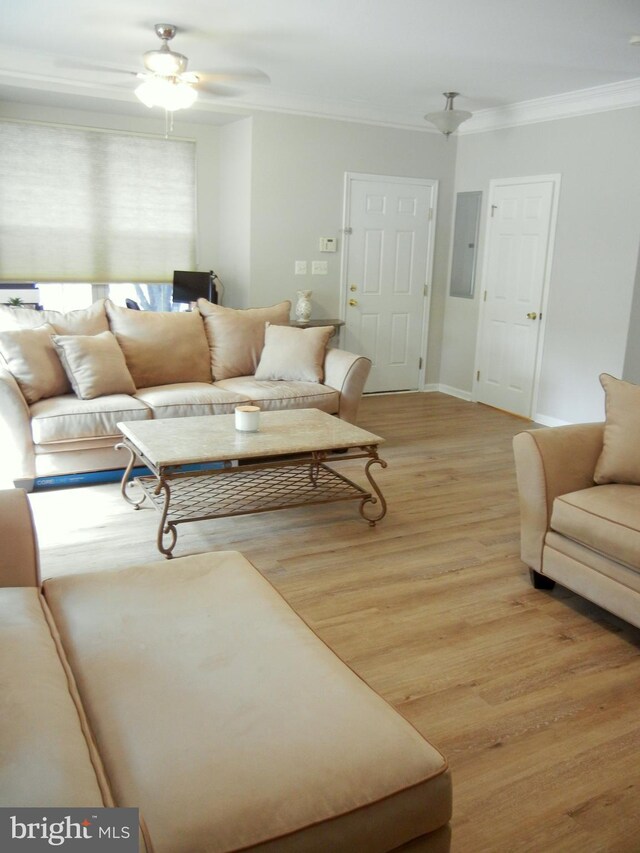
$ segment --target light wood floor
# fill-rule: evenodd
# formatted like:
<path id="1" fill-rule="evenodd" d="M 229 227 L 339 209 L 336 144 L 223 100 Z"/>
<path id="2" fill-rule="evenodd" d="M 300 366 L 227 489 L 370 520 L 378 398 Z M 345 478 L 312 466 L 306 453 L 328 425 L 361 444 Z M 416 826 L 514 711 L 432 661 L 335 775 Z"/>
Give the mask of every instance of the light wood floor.
<path id="1" fill-rule="evenodd" d="M 497 411 L 437 393 L 366 397 L 359 425 L 387 438 L 381 453 L 390 466 L 378 476 L 390 506 L 387 517 L 373 530 L 364 525 L 352 503 L 181 526 L 175 555 L 238 548 L 264 573 L 320 635 L 382 695 L 398 708 L 449 758 L 454 784 L 453 852 L 464 853 L 640 851 L 640 632 L 559 587 L 552 593 L 532 590 L 519 556 L 517 499 L 510 438 L 528 424 Z M 156 512 L 150 508 L 135 513 L 121 500 L 117 486 L 107 485 L 37 494 L 31 497 L 41 542 L 43 575 L 118 567 L 155 560 Z"/>

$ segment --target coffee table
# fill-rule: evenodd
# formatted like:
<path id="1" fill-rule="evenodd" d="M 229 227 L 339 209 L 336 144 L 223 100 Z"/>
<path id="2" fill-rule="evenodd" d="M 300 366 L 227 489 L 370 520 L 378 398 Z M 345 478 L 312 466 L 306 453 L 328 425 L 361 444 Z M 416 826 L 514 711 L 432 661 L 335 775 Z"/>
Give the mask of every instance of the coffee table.
<path id="1" fill-rule="evenodd" d="M 177 525 L 187 522 L 341 501 L 358 500 L 360 515 L 372 526 L 386 515 L 386 503 L 370 469 L 376 464 L 386 468 L 386 462 L 378 457 L 378 446 L 385 439 L 316 409 L 261 412 L 259 432 L 253 433 L 237 432 L 233 414 L 122 422 L 117 425 L 124 438 L 116 447 L 129 449 L 130 459 L 122 479 L 121 490 L 124 499 L 137 510 L 147 497 L 161 513 L 157 536 L 157 548 L 170 559 L 177 540 Z M 334 470 L 333 465 L 355 459 L 365 459 L 364 474 L 370 486 L 366 489 Z M 129 484 L 129 477 L 137 459 L 146 465 L 153 474 L 134 478 Z M 129 495 L 126 489 L 136 483 L 143 491 L 138 499 Z M 203 470 L 184 470 L 186 466 L 205 466 Z"/>

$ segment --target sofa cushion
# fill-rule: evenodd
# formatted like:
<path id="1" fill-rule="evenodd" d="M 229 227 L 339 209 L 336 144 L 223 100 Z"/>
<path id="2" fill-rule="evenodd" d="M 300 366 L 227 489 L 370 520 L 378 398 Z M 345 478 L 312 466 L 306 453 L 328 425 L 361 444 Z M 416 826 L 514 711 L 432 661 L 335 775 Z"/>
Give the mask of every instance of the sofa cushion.
<path id="1" fill-rule="evenodd" d="M 550 526 L 552 530 L 634 569 L 640 571 L 640 488 L 632 485 L 612 484 L 594 487 L 563 495 L 554 501 Z"/>
<path id="2" fill-rule="evenodd" d="M 637 623 L 639 598 L 624 594 L 632 590 L 640 596 L 640 572 L 611 558 L 551 530 L 546 534 L 543 558 L 544 572 L 550 574 L 563 585 L 572 588 L 577 583 L 590 585 L 596 597 L 585 589 L 581 594 L 596 602 L 603 602 L 614 595 L 617 607 L 613 611 L 633 624 Z M 603 596 L 597 596 L 596 589 L 603 591 L 602 579 L 591 578 L 594 573 L 605 576 L 614 583 L 605 585 L 609 592 Z M 568 573 L 561 581 L 555 574 L 559 562 L 568 567 Z"/>
<path id="3" fill-rule="evenodd" d="M 612 483 L 628 483 L 640 485 L 640 386 L 617 379 L 607 374 L 601 374 L 600 380 L 605 392 L 606 420 L 604 430 L 603 449 L 596 465 L 594 480 L 597 484 Z"/>
<path id="4" fill-rule="evenodd" d="M 18 383 L 27 403 L 35 403 L 41 399 L 69 393 L 71 386 L 52 340 L 53 327 L 46 323 L 36 328 L 26 328 L 0 332 L 0 352 L 8 368 Z"/>
<path id="5" fill-rule="evenodd" d="M 340 392 L 333 388 L 314 382 L 303 382 L 268 380 L 257 380 L 252 375 L 217 381 L 214 386 L 242 396 L 265 411 L 287 409 L 310 408 L 316 408 L 331 414 L 338 413 L 340 404 Z"/>
<path id="6" fill-rule="evenodd" d="M 77 396 L 82 399 L 92 399 L 99 396 L 114 394 L 133 394 L 136 389 L 122 352 L 114 335 L 109 330 L 95 335 L 84 335 L 70 336 L 54 335 L 52 339 L 71 385 Z"/>
<path id="7" fill-rule="evenodd" d="M 66 313 L 52 310 L 39 311 L 28 308 L 14 308 L 7 306 L 0 306 L 0 329 L 33 328 L 48 322 L 54 329 L 56 333 L 64 335 L 92 335 L 109 330 L 105 307 L 105 299 L 95 302 L 87 308 L 74 310 Z"/>
<path id="8" fill-rule="evenodd" d="M 237 552 L 215 552 L 124 570 L 47 579 L 43 587 L 81 691 L 87 714 L 118 805 L 139 807 L 146 820 L 157 853 L 180 850 L 238 850 L 273 841 L 272 851 L 389 850 L 447 823 L 451 806 L 450 781 L 445 760 L 410 724 L 376 694 L 319 639 L 254 568 Z"/>
<path id="9" fill-rule="evenodd" d="M 184 383 L 175 385 L 167 385 L 141 389 L 134 395 L 152 410 L 154 419 L 192 416 L 225 414 L 232 413 L 236 405 L 247 402 L 248 398 L 244 395 L 225 390 L 208 383 Z"/>
<path id="10" fill-rule="evenodd" d="M 333 327 L 301 328 L 285 326 L 277 326 L 267 323 L 265 330 L 265 344 L 255 374 L 256 379 L 265 380 L 288 380 L 310 382 L 322 382 L 324 375 L 324 362 L 327 343 L 333 332 Z"/>
<path id="11" fill-rule="evenodd" d="M 100 807 L 111 803 L 106 788 L 103 796 L 94 770 L 90 748 L 81 728 L 78 712 L 70 691 L 70 685 L 45 618 L 38 590 L 33 588 L 0 588 L 0 720 L 0 803 L 5 806 L 38 807 Z"/>
<path id="12" fill-rule="evenodd" d="M 168 312 L 138 311 L 117 306 L 107 299 L 107 312 L 111 328 L 125 356 L 127 365 L 137 388 L 142 388 L 184 382 L 211 382 L 208 346 L 202 319 L 198 312 Z"/>
<path id="13" fill-rule="evenodd" d="M 131 396 L 119 394 L 101 397 L 90 400 L 82 400 L 73 395 L 68 395 L 40 401 L 31 407 L 31 427 L 33 440 L 36 445 L 87 439 L 106 436 L 113 437 L 114 441 L 122 436 L 117 427 L 117 422 L 129 420 L 145 420 L 153 417 L 151 410 L 141 401 Z"/>
<path id="14" fill-rule="evenodd" d="M 197 301 L 199 311 L 203 317 L 211 355 L 211 370 L 214 381 L 227 378 L 254 374 L 264 346 L 265 326 L 267 322 L 278 325 L 288 325 L 291 304 L 288 300 L 269 307 L 244 309 L 234 309 L 218 306 L 202 298 Z"/>

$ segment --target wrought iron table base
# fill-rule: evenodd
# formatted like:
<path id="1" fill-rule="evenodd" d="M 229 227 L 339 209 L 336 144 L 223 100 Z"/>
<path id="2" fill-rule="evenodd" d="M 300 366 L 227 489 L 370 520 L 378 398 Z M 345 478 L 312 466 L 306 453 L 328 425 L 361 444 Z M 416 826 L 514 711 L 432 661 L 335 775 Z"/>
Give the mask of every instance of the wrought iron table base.
<path id="1" fill-rule="evenodd" d="M 177 471 L 175 466 L 155 467 L 135 446 L 126 439 L 116 447 L 129 449 L 130 457 L 121 484 L 121 492 L 125 500 L 137 510 L 147 498 L 161 513 L 157 536 L 157 548 L 170 559 L 177 540 L 177 525 L 182 523 L 348 500 L 359 500 L 359 513 L 372 527 L 385 516 L 387 508 L 385 499 L 370 470 L 374 464 L 385 468 L 387 463 L 379 458 L 376 446 L 365 447 L 339 455 L 318 450 L 300 459 L 281 460 L 192 472 Z M 364 471 L 371 490 L 367 491 L 326 464 L 367 458 Z M 154 473 L 128 481 L 137 457 Z M 134 483 L 141 488 L 143 494 L 136 500 L 126 492 Z"/>

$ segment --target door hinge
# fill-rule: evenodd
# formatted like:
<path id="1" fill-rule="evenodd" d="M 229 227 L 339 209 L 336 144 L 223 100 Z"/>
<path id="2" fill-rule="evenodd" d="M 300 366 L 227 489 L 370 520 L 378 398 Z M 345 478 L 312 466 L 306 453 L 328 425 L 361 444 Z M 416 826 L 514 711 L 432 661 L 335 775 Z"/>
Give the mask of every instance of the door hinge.
<path id="1" fill-rule="evenodd" d="M 343 233 L 347 235 L 351 235 L 353 232 L 353 231 L 352 227 L 346 227 L 342 229 Z"/>
<path id="2" fill-rule="evenodd" d="M 421 356 L 419 359 L 419 369 L 422 369 L 423 363 L 423 359 Z"/>
<path id="3" fill-rule="evenodd" d="M 476 380 L 479 381 L 480 379 L 480 370 L 478 370 L 476 374 Z"/>
<path id="4" fill-rule="evenodd" d="M 483 297 L 483 301 L 486 302 L 487 298 L 487 290 L 484 290 Z"/>
<path id="5" fill-rule="evenodd" d="M 429 295 L 429 285 L 425 284 L 424 286 L 424 290 L 423 294 L 425 297 Z"/>
<path id="6" fill-rule="evenodd" d="M 430 208 L 428 212 L 428 219 L 430 222 L 433 218 L 433 208 Z"/>
<path id="7" fill-rule="evenodd" d="M 494 204 L 492 204 L 491 207 L 491 216 L 493 219 L 494 215 L 496 209 L 497 211 L 498 206 Z"/>

